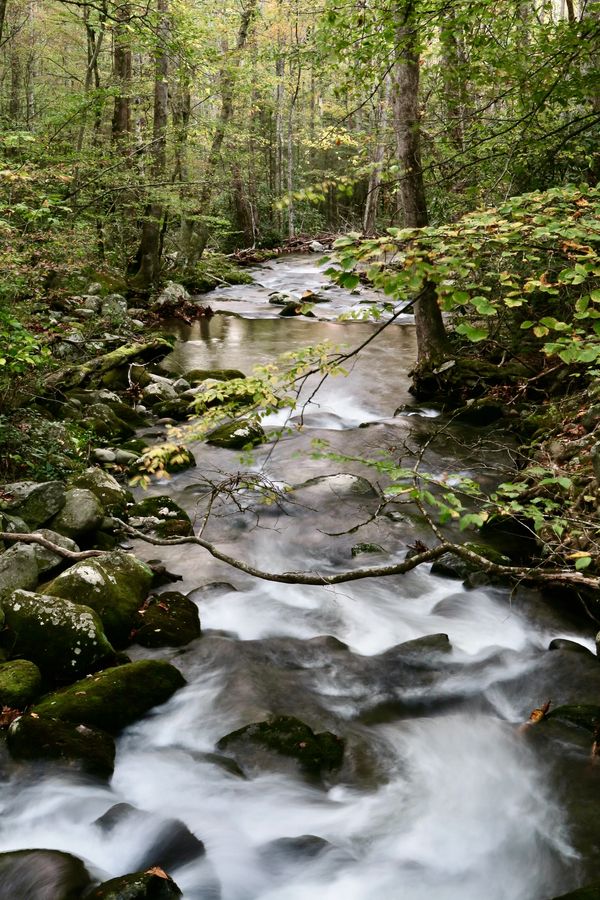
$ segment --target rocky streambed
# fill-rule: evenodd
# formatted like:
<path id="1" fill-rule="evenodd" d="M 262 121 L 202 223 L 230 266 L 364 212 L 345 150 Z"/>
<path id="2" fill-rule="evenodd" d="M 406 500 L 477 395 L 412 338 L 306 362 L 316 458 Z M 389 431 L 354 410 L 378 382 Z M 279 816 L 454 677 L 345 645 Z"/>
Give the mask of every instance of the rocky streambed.
<path id="1" fill-rule="evenodd" d="M 295 416 L 284 409 L 265 419 L 251 459 L 241 464 L 236 434 L 199 443 L 187 429 L 187 415 L 209 379 L 238 378 L 289 349 L 328 340 L 355 346 L 373 332 L 373 325 L 337 322 L 335 312 L 362 299 L 328 286 L 312 260 L 288 258 L 257 269 L 254 285 L 216 291 L 210 300 L 215 316 L 168 329 L 178 341 L 147 358 L 131 358 L 68 389 L 60 408 L 92 415 L 107 426 L 88 469 L 63 482 L 4 484 L 0 500 L 3 532 L 40 534 L 46 544 L 7 540 L 0 558 L 1 638 L 0 695 L 4 728 L 0 831 L 0 898 L 221 898 L 225 900 L 294 900 L 314 895 L 327 900 L 480 900 L 548 900 L 600 879 L 595 791 L 600 773 L 590 753 L 600 712 L 600 672 L 592 626 L 530 592 L 491 584 L 485 574 L 444 563 L 389 578 L 370 579 L 333 588 L 273 584 L 234 570 L 192 545 L 152 546 L 122 531 L 122 523 L 153 538 L 185 537 L 195 530 L 230 554 L 271 571 L 333 571 L 400 559 L 429 532 L 419 516 L 401 503 L 383 502 L 384 483 L 357 463 L 313 455 L 314 437 L 348 459 L 372 456 L 384 448 L 409 460 L 427 443 L 422 465 L 435 474 L 465 474 L 494 481 L 506 460 L 508 440 L 493 426 L 447 425 L 432 439 L 443 419 L 410 401 L 407 375 L 415 356 L 411 322 L 387 329 L 359 355 L 346 378 L 331 379 L 302 411 L 301 429 L 279 430 Z M 142 456 L 164 441 L 173 446 L 166 478 L 133 495 L 127 485 Z M 300 300 L 307 289 L 333 298 L 315 306 L 315 318 L 280 316 L 274 292 Z M 103 554 L 74 560 L 47 548 L 50 543 L 72 553 L 100 549 Z M 182 425 L 175 442 L 166 426 Z M 551 699 L 550 711 L 530 716 Z"/>

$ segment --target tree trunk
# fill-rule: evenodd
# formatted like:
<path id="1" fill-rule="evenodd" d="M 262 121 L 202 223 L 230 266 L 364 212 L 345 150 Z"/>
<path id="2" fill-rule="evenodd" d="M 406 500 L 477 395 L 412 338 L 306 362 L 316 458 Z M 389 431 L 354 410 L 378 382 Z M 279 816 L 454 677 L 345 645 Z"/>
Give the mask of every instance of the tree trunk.
<path id="1" fill-rule="evenodd" d="M 374 130 L 376 134 L 376 143 L 372 157 L 372 167 L 368 183 L 368 187 L 363 216 L 363 231 L 366 237 L 375 233 L 376 219 L 381 187 L 382 167 L 385 149 L 385 134 L 387 125 L 388 109 L 389 79 L 386 79 L 381 89 L 378 103 L 375 112 Z"/>
<path id="2" fill-rule="evenodd" d="M 132 54 L 130 46 L 127 27 L 131 17 L 131 8 L 129 3 L 123 3 L 116 11 L 117 23 L 114 29 L 113 46 L 113 74 L 117 89 L 117 93 L 115 97 L 112 125 L 112 138 L 115 143 L 123 143 L 127 141 L 131 132 L 131 90 L 132 68 Z"/>
<path id="3" fill-rule="evenodd" d="M 397 9 L 396 50 L 396 60 L 393 70 L 392 98 L 397 155 L 400 168 L 399 194 L 405 227 L 418 228 L 428 226 L 428 214 L 421 159 L 420 135 L 419 88 L 420 56 L 416 0 L 404 0 Z M 444 357 L 446 346 L 446 333 L 434 286 L 427 283 L 414 309 L 418 348 L 418 365 L 425 367 Z"/>
<path id="4" fill-rule="evenodd" d="M 164 180 L 166 172 L 166 135 L 168 120 L 168 85 L 169 63 L 168 52 L 169 26 L 169 0 L 157 0 L 158 25 L 156 35 L 153 134 L 150 172 L 154 182 L 159 183 Z M 160 261 L 162 241 L 161 228 L 164 212 L 162 203 L 155 198 L 149 202 L 145 213 L 140 244 L 137 256 L 138 268 L 132 279 L 134 286 L 146 291 L 158 283 L 160 271 Z"/>
<path id="5" fill-rule="evenodd" d="M 3 36 L 5 19 L 6 15 L 6 11 L 8 0 L 0 0 L 0 47 L 2 44 Z"/>

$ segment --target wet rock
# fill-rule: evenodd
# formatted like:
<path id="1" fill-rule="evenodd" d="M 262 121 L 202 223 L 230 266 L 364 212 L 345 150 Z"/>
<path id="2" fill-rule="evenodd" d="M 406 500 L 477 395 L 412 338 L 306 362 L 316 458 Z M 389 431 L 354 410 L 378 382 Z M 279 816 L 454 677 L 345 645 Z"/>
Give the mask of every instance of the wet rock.
<path id="1" fill-rule="evenodd" d="M 444 577 L 463 580 L 473 587 L 492 582 L 495 577 L 486 572 L 476 563 L 464 560 L 453 554 L 449 553 L 443 555 L 433 562 L 430 573 Z M 464 546 L 469 549 L 492 562 L 501 565 L 510 565 L 511 560 L 491 548 L 486 546 L 468 542 Z"/>
<path id="2" fill-rule="evenodd" d="M 396 646 L 395 650 L 399 653 L 407 656 L 412 655 L 424 655 L 440 653 L 446 654 L 452 652 L 452 645 L 447 634 L 443 633 L 438 633 L 407 641 Z"/>
<path id="3" fill-rule="evenodd" d="M 343 473 L 333 475 L 319 476 L 294 486 L 295 491 L 311 489 L 318 489 L 326 493 L 330 493 L 340 498 L 346 499 L 360 497 L 376 497 L 377 493 L 371 484 L 364 477 Z"/>
<path id="4" fill-rule="evenodd" d="M 161 869 L 157 868 L 151 870 L 118 877 L 106 882 L 93 890 L 86 896 L 91 900 L 171 900 L 184 896 L 172 879 Z"/>
<path id="5" fill-rule="evenodd" d="M 27 590 L 33 589 L 37 585 L 38 579 L 38 565 L 33 545 L 19 543 L 14 545 L 0 555 L 0 598 L 9 595 L 15 590 L 21 588 Z"/>
<path id="6" fill-rule="evenodd" d="M 497 687 L 520 710 L 520 714 L 524 721 L 528 718 L 530 711 L 538 706 L 548 698 L 552 698 L 552 708 L 549 718 L 556 717 L 557 711 L 561 706 L 574 707 L 597 707 L 600 694 L 600 666 L 596 657 L 592 654 L 575 653 L 569 650 L 542 651 L 532 663 L 528 671 L 524 690 L 523 676 L 515 676 L 509 680 L 500 682 Z"/>
<path id="7" fill-rule="evenodd" d="M 46 574 L 65 564 L 65 558 L 62 556 L 38 544 L 32 544 L 38 568 L 38 575 Z M 36 529 L 36 534 L 40 535 L 59 547 L 74 552 L 79 551 L 79 547 L 72 539 L 47 528 Z"/>
<path id="8" fill-rule="evenodd" d="M 175 307 L 180 304 L 184 304 L 192 299 L 190 295 L 185 287 L 181 284 L 169 280 L 163 289 L 152 304 L 152 309 L 159 310 L 164 307 Z"/>
<path id="9" fill-rule="evenodd" d="M 351 549 L 351 554 L 353 558 L 364 554 L 387 554 L 387 551 L 380 545 L 373 543 L 361 543 L 354 545 Z"/>
<path id="10" fill-rule="evenodd" d="M 600 900 L 600 883 L 584 887 L 560 896 L 552 899 L 554 900 Z"/>
<path id="11" fill-rule="evenodd" d="M 135 427 L 130 425 L 118 416 L 107 403 L 93 403 L 86 409 L 84 418 L 81 421 L 91 427 L 99 438 L 127 440 L 135 435 Z"/>
<path id="12" fill-rule="evenodd" d="M 226 582 L 213 582 L 199 586 L 188 593 L 188 598 L 199 603 L 208 599 L 223 595 L 233 591 L 237 591 L 237 589 L 233 584 Z"/>
<path id="13" fill-rule="evenodd" d="M 193 386 L 209 379 L 213 379 L 219 381 L 226 381 L 236 379 L 242 379 L 246 377 L 240 370 L 232 369 L 211 369 L 207 370 L 201 369 L 193 369 L 184 373 L 184 378 Z"/>
<path id="14" fill-rule="evenodd" d="M 308 247 L 311 252 L 316 253 L 322 253 L 326 251 L 326 247 L 322 243 L 317 240 L 314 240 L 309 243 Z"/>
<path id="15" fill-rule="evenodd" d="M 149 591 L 153 576 L 150 567 L 131 554 L 118 550 L 101 557 L 80 561 L 55 578 L 45 589 L 49 595 L 63 598 L 89 606 L 100 616 L 109 639 L 119 648 L 127 644 L 139 607 Z"/>
<path id="16" fill-rule="evenodd" d="M 0 854 L 0 900 L 80 900 L 82 894 L 91 883 L 90 877 L 82 861 L 75 856 L 55 850 L 20 850 Z"/>
<path id="17" fill-rule="evenodd" d="M 183 646 L 200 636 L 201 630 L 199 615 L 195 603 L 179 592 L 166 592 L 156 596 L 151 596 L 140 610 L 134 629 L 136 643 L 146 647 Z"/>
<path id="18" fill-rule="evenodd" d="M 471 401 L 454 414 L 454 420 L 465 424 L 472 425 L 478 427 L 484 427 L 500 420 L 505 415 L 505 408 L 499 401 L 482 398 Z"/>
<path id="19" fill-rule="evenodd" d="M 146 498 L 132 506 L 129 511 L 129 521 L 132 526 L 145 533 L 152 534 L 160 538 L 166 538 L 178 536 L 185 536 L 193 534 L 193 526 L 187 513 L 167 495 L 160 495 Z"/>
<path id="20" fill-rule="evenodd" d="M 29 525 L 34 528 L 44 524 L 56 514 L 63 507 L 65 500 L 65 484 L 56 481 L 48 482 L 20 482 L 3 485 L 0 503 L 0 509 L 20 517 Z"/>
<path id="21" fill-rule="evenodd" d="M 220 447 L 239 450 L 249 446 L 253 447 L 264 442 L 267 438 L 261 426 L 250 421 L 242 419 L 236 422 L 229 423 L 218 427 L 207 436 L 207 443 Z"/>
<path id="22" fill-rule="evenodd" d="M 306 306 L 307 301 L 301 300 L 296 300 L 287 303 L 282 309 L 279 314 L 280 317 L 293 317 L 303 315 L 306 317 L 315 317 L 313 313 L 309 310 L 304 311 Z"/>
<path id="23" fill-rule="evenodd" d="M 93 459 L 100 463 L 107 464 L 115 463 L 116 459 L 115 451 L 105 448 L 95 448 L 90 452 Z"/>
<path id="24" fill-rule="evenodd" d="M 143 401 L 146 405 L 151 406 L 160 402 L 171 401 L 175 401 L 179 398 L 177 392 L 174 388 L 169 380 L 165 379 L 158 381 L 153 381 L 143 388 L 142 395 Z"/>
<path id="25" fill-rule="evenodd" d="M 41 674 L 38 667 L 32 661 L 21 659 L 0 664 L 0 707 L 5 706 L 23 711 L 40 693 L 41 689 Z"/>
<path id="26" fill-rule="evenodd" d="M 188 418 L 189 412 L 189 405 L 187 400 L 178 396 L 176 399 L 169 400 L 156 403 L 153 408 L 153 413 L 159 420 L 168 418 L 176 422 L 184 421 Z"/>
<path id="27" fill-rule="evenodd" d="M 97 669 L 114 658 L 114 651 L 105 634 L 100 619 L 92 609 L 65 599 L 19 590 L 3 601 L 5 627 L 2 636 L 3 642 L 13 657 L 20 656 L 32 661 L 38 666 L 45 677 L 60 681 L 71 681 Z"/>
<path id="28" fill-rule="evenodd" d="M 128 503 L 132 501 L 132 494 L 124 487 L 110 474 L 97 467 L 91 467 L 70 480 L 70 487 L 84 489 L 93 493 L 97 498 L 104 510 L 111 515 L 122 515 Z M 107 451 L 113 454 L 113 461 L 119 461 L 113 451 Z"/>
<path id="29" fill-rule="evenodd" d="M 289 293 L 283 292 L 273 292 L 269 294 L 269 304 L 283 307 L 292 302 L 297 302 L 293 296 Z"/>
<path id="30" fill-rule="evenodd" d="M 21 716 L 12 723 L 7 734 L 7 747 L 14 759 L 25 761 L 45 760 L 61 762 L 76 767 L 89 774 L 102 778 L 109 778 L 114 771 L 115 745 L 113 738 L 105 732 L 87 726 L 29 714 Z"/>
<path id="31" fill-rule="evenodd" d="M 330 732 L 315 733 L 304 723 L 294 717 L 286 716 L 277 716 L 262 722 L 253 723 L 235 731 L 224 737 L 218 742 L 218 748 L 231 754 L 243 769 L 262 771 L 273 769 L 274 757 L 284 757 L 297 763 L 301 771 L 308 775 L 318 776 L 338 768 L 342 765 L 344 753 L 344 740 Z"/>
<path id="32" fill-rule="evenodd" d="M 139 810 L 127 803 L 120 803 L 113 806 L 94 823 L 105 833 L 121 832 L 128 840 L 133 833 L 140 832 L 148 835 L 149 844 L 131 865 L 135 868 L 141 870 L 154 866 L 170 871 L 204 857 L 206 852 L 203 842 L 193 834 L 183 822 L 175 818 L 159 819 L 152 813 Z"/>
<path id="33" fill-rule="evenodd" d="M 600 724 L 600 706 L 589 704 L 565 704 L 551 709 L 547 716 L 547 720 L 556 720 L 568 723 L 587 730 L 593 733 Z"/>
<path id="34" fill-rule="evenodd" d="M 151 709 L 167 701 L 177 690 L 185 685 L 185 680 L 177 669 L 164 661 L 156 660 L 141 660 L 117 667 L 106 669 L 50 695 L 34 707 L 32 711 L 40 715 L 104 730 L 112 734 L 117 733 L 141 717 Z"/>
<path id="35" fill-rule="evenodd" d="M 332 846 L 328 840 L 312 835 L 302 835 L 297 837 L 276 839 L 261 848 L 261 854 L 273 854 L 293 860 L 298 860 L 307 861 L 315 858 L 328 850 Z"/>
<path id="36" fill-rule="evenodd" d="M 50 522 L 52 529 L 72 539 L 88 534 L 98 528 L 104 515 L 104 511 L 96 495 L 89 490 L 81 488 L 72 488 L 66 492 L 64 505 L 60 512 Z"/>
<path id="37" fill-rule="evenodd" d="M 566 639 L 558 638 L 551 641 L 548 647 L 549 650 L 565 650 L 594 656 L 588 648 L 577 642 Z"/>

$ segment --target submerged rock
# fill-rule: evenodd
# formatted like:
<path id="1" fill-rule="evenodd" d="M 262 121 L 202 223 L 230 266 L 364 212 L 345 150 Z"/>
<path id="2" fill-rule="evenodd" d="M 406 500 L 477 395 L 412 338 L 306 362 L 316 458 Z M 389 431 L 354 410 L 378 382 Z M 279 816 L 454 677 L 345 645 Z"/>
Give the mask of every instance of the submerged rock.
<path id="1" fill-rule="evenodd" d="M 0 707 L 4 706 L 21 710 L 27 707 L 39 694 L 41 690 L 41 674 L 39 669 L 32 661 L 21 659 L 0 664 Z"/>
<path id="2" fill-rule="evenodd" d="M 218 742 L 218 748 L 232 754 L 241 766 L 261 771 L 272 767 L 273 755 L 294 760 L 305 775 L 318 776 L 342 766 L 344 751 L 344 740 L 329 731 L 316 734 L 304 723 L 294 717 L 286 716 L 277 716 L 262 722 L 253 723 L 235 731 L 224 737 Z"/>
<path id="3" fill-rule="evenodd" d="M 201 630 L 199 615 L 195 603 L 179 592 L 173 591 L 150 597 L 139 611 L 137 622 L 134 626 L 136 643 L 146 647 L 183 646 L 200 636 Z"/>
<path id="4" fill-rule="evenodd" d="M 86 895 L 91 900 L 170 900 L 184 896 L 172 879 L 161 868 L 155 868 L 144 872 L 140 872 L 115 878 L 99 886 Z"/>
<path id="5" fill-rule="evenodd" d="M 205 848 L 203 842 L 193 834 L 183 822 L 175 818 L 160 819 L 151 813 L 137 809 L 127 803 L 120 803 L 113 806 L 94 823 L 105 833 L 122 832 L 128 838 L 137 831 L 147 835 L 150 828 L 155 825 L 149 844 L 131 866 L 142 871 L 152 866 L 158 866 L 166 871 L 170 871 L 205 856 Z"/>
<path id="6" fill-rule="evenodd" d="M 131 554 L 117 550 L 102 557 L 89 559 L 77 563 L 55 578 L 46 588 L 47 594 L 81 603 L 92 608 L 100 616 L 109 639 L 119 647 L 126 646 L 140 606 L 148 593 L 153 577 L 151 568 Z"/>
<path id="7" fill-rule="evenodd" d="M 387 552 L 381 545 L 373 543 L 359 543 L 351 547 L 351 554 L 353 558 L 364 554 L 383 554 L 387 555 Z"/>
<path id="8" fill-rule="evenodd" d="M 105 635 L 100 618 L 89 606 L 73 603 L 67 599 L 18 590 L 4 600 L 5 626 L 3 634 L 3 642 L 13 656 L 21 656 L 36 663 L 45 677 L 60 681 L 71 681 L 99 668 L 114 658 L 114 650 Z"/>
<path id="9" fill-rule="evenodd" d="M 374 497 L 378 494 L 368 480 L 360 476 L 344 473 L 315 477 L 294 486 L 294 491 L 304 491 L 310 489 L 318 490 L 324 493 L 330 493 L 342 499 L 349 499 L 357 497 Z"/>
<path id="10" fill-rule="evenodd" d="M 207 438 L 207 443 L 220 447 L 231 449 L 243 449 L 248 446 L 253 447 L 264 442 L 267 438 L 261 426 L 248 420 L 240 420 L 220 426 L 210 433 Z"/>
<path id="11" fill-rule="evenodd" d="M 80 724 L 114 733 L 118 732 L 141 717 L 152 708 L 165 702 L 187 682 L 174 666 L 159 660 L 141 660 L 117 667 L 106 669 L 50 695 L 37 704 L 32 711 L 40 715 Z"/>
<path id="12" fill-rule="evenodd" d="M 34 528 L 45 523 L 60 511 L 65 501 L 65 485 L 61 482 L 53 481 L 39 483 L 35 482 L 20 482 L 3 485 L 3 497 L 0 501 L 0 510 L 4 510 L 21 518 L 29 525 Z"/>
<path id="13" fill-rule="evenodd" d="M 32 714 L 21 716 L 12 723 L 7 734 L 7 747 L 14 759 L 27 761 L 44 760 L 57 761 L 76 766 L 86 773 L 107 779 L 114 773 L 115 745 L 113 738 L 106 732 L 84 726 Z"/>
<path id="14" fill-rule="evenodd" d="M 0 900 L 78 900 L 91 883 L 90 877 L 82 861 L 70 854 L 54 850 L 35 849 L 14 851 L 0 854 Z"/>

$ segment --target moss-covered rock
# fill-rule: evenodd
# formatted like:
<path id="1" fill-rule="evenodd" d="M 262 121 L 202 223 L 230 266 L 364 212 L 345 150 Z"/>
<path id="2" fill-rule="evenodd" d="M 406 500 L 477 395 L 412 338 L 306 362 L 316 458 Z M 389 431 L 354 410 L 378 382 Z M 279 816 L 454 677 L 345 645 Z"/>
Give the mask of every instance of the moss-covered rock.
<path id="1" fill-rule="evenodd" d="M 65 563 L 65 557 L 48 549 L 39 544 L 32 544 L 38 568 L 38 575 L 44 575 Z M 70 538 L 56 532 L 50 529 L 40 528 L 35 531 L 47 540 L 64 549 L 74 552 L 79 550 L 77 543 Z"/>
<path id="2" fill-rule="evenodd" d="M 451 553 L 446 553 L 433 562 L 431 570 L 432 574 L 465 581 L 472 586 L 476 586 L 475 576 L 480 577 L 482 581 L 489 583 L 493 579 L 478 564 L 461 558 Z M 467 542 L 464 547 L 478 554 L 491 562 L 500 565 L 511 565 L 511 560 L 488 546 Z"/>
<path id="3" fill-rule="evenodd" d="M 27 481 L 7 484 L 2 487 L 2 499 L 0 499 L 0 509 L 20 517 L 33 528 L 37 527 L 45 523 L 58 513 L 65 501 L 65 485 L 58 481 L 41 482 L 41 483 Z"/>
<path id="4" fill-rule="evenodd" d="M 88 534 L 98 528 L 104 515 L 104 511 L 96 495 L 87 489 L 77 488 L 72 488 L 65 493 L 65 504 L 58 514 L 50 522 L 52 529 L 72 539 Z"/>
<path id="5" fill-rule="evenodd" d="M 34 662 L 45 677 L 57 681 L 71 681 L 97 669 L 114 659 L 114 651 L 105 634 L 99 617 L 91 608 L 59 597 L 54 597 L 18 590 L 3 601 L 5 620 L 2 642 L 13 657 L 23 657 Z"/>
<path id="6" fill-rule="evenodd" d="M 155 535 L 160 538 L 167 538 L 179 536 L 187 536 L 193 534 L 193 527 L 189 515 L 167 495 L 160 495 L 145 498 L 131 507 L 129 511 L 129 521 L 132 526 L 146 533 Z"/>
<path id="7" fill-rule="evenodd" d="M 107 669 L 47 696 L 31 710 L 39 715 L 85 725 L 115 734 L 141 717 L 152 708 L 165 702 L 180 688 L 185 685 L 185 679 L 175 667 L 161 660 L 142 660 Z"/>
<path id="8" fill-rule="evenodd" d="M 82 861 L 76 857 L 59 851 L 34 849 L 13 851 L 0 854 L 0 876 L 1 896 L 7 900 L 80 900 L 85 890 L 91 883 L 91 879 Z"/>
<path id="9" fill-rule="evenodd" d="M 308 775 L 317 776 L 340 767 L 343 761 L 344 751 L 344 740 L 330 732 L 315 733 L 302 721 L 290 716 L 277 716 L 262 722 L 253 723 L 231 733 L 220 740 L 217 745 L 219 749 L 232 754 L 240 766 L 262 769 L 264 764 L 260 757 L 265 753 L 279 755 L 293 759 L 302 771 Z"/>
<path id="10" fill-rule="evenodd" d="M 119 648 L 127 644 L 139 608 L 147 595 L 153 578 L 152 570 L 144 563 L 131 554 L 117 550 L 102 557 L 81 561 L 59 575 L 45 589 L 50 596 L 61 597 L 91 607 L 101 617 L 107 636 Z"/>
<path id="11" fill-rule="evenodd" d="M 7 747 L 14 759 L 26 761 L 44 760 L 59 761 L 76 767 L 87 773 L 103 778 L 109 778 L 114 771 L 115 745 L 113 738 L 105 732 L 87 726 L 29 714 L 18 718 L 11 724 L 7 736 Z"/>
<path id="12" fill-rule="evenodd" d="M 145 647 L 184 646 L 201 635 L 201 629 L 198 611 L 195 603 L 179 592 L 173 591 L 150 597 L 140 610 L 137 622 L 134 627 L 134 640 Z"/>
<path id="13" fill-rule="evenodd" d="M 458 410 L 453 417 L 455 421 L 479 427 L 483 427 L 497 422 L 505 416 L 505 407 L 498 400 L 485 398 L 478 399 L 474 400 Z"/>
<path id="14" fill-rule="evenodd" d="M 32 545 L 19 543 L 14 545 L 0 555 L 0 598 L 10 595 L 16 589 L 30 590 L 36 586 L 38 581 L 38 567 L 35 550 Z"/>
<path id="15" fill-rule="evenodd" d="M 99 437 L 108 439 L 115 438 L 124 440 L 135 436 L 135 428 L 130 425 L 118 416 L 107 403 L 95 403 L 86 408 L 84 417 L 81 421 L 87 424 L 95 433 Z"/>
<path id="16" fill-rule="evenodd" d="M 132 501 L 132 494 L 124 487 L 110 474 L 97 467 L 90 467 L 69 481 L 72 488 L 80 488 L 90 491 L 95 495 L 106 512 L 110 515 L 123 515 L 128 503 Z M 141 450 L 145 449 L 142 444 Z"/>
<path id="17" fill-rule="evenodd" d="M 207 438 L 207 443 L 220 447 L 231 449 L 243 449 L 249 446 L 252 447 L 263 443 L 266 439 L 265 433 L 259 425 L 247 420 L 241 420 L 220 426 L 210 433 Z"/>
<path id="18" fill-rule="evenodd" d="M 163 870 L 157 868 L 151 870 L 118 877 L 102 884 L 90 892 L 87 896 L 90 900 L 171 900 L 184 896 L 175 883 Z"/>
<path id="19" fill-rule="evenodd" d="M 351 554 L 353 558 L 364 554 L 387 554 L 387 552 L 381 545 L 373 543 L 359 543 L 351 547 Z"/>
<path id="20" fill-rule="evenodd" d="M 197 385 L 209 379 L 220 381 L 225 381 L 237 379 L 242 379 L 246 377 L 240 370 L 232 369 L 193 369 L 185 372 L 183 377 L 192 385 Z"/>
<path id="21" fill-rule="evenodd" d="M 39 669 L 31 660 L 17 659 L 0 665 L 0 707 L 4 706 L 20 710 L 24 709 L 35 699 L 39 696 L 41 689 L 41 674 Z"/>

